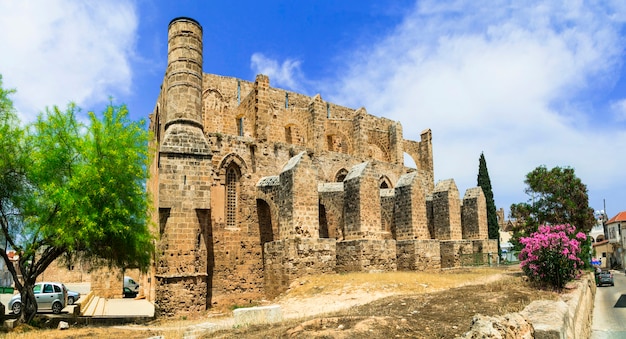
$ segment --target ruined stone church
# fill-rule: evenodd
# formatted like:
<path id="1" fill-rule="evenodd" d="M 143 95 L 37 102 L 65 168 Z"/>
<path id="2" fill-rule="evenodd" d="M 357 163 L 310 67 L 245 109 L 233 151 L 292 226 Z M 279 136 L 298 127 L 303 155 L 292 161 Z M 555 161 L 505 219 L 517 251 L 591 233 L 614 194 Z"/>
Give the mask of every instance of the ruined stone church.
<path id="1" fill-rule="evenodd" d="M 150 120 L 154 155 L 148 187 L 154 202 L 154 219 L 157 248 L 153 270 L 144 278 L 147 297 L 155 302 L 161 315 L 172 316 L 197 313 L 215 305 L 271 298 L 285 290 L 293 280 L 306 275 L 360 271 L 426 270 L 460 266 L 464 255 L 497 255 L 496 240 L 488 240 L 485 197 L 479 187 L 467 189 L 462 199 L 453 179 L 434 182 L 431 130 L 424 130 L 419 141 L 405 140 L 400 122 L 370 115 L 364 108 L 352 109 L 326 101 L 319 95 L 312 97 L 272 87 L 267 76 L 259 74 L 253 82 L 203 72 L 202 26 L 191 18 L 176 18 L 170 22 L 168 33 L 168 61 L 160 94 Z M 412 158 L 417 168 L 404 166 L 405 153 Z"/>

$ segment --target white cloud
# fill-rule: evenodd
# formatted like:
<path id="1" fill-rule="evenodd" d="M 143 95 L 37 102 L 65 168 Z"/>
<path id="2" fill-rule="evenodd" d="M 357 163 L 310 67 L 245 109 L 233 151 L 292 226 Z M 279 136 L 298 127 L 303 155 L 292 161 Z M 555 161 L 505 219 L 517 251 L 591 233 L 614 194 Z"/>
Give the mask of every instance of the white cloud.
<path id="1" fill-rule="evenodd" d="M 29 121 L 47 106 L 58 105 L 63 107 L 72 100 L 80 106 L 106 102 L 110 95 L 129 93 L 132 75 L 130 60 L 133 55 L 137 25 L 137 19 L 134 6 L 127 1 L 79 2 L 69 0 L 37 1 L 0 1 L 0 45 L 4 51 L 0 55 L 0 72 L 3 76 L 5 87 L 17 89 L 17 93 L 12 97 L 23 119 Z"/>
<path id="2" fill-rule="evenodd" d="M 588 106 L 584 94 L 597 88 L 611 86 L 621 70 L 621 53 L 624 49 L 624 40 L 619 35 L 624 23 L 625 10 L 604 3 L 599 5 L 582 2 L 524 2 L 523 6 L 514 1 L 469 1 L 420 1 L 415 10 L 393 33 L 377 45 L 367 47 L 343 57 L 348 60 L 347 71 L 340 80 L 326 82 L 335 86 L 324 91 L 333 102 L 352 107 L 366 107 L 370 114 L 388 117 L 402 122 L 405 138 L 419 140 L 419 133 L 426 128 L 433 129 L 434 159 L 436 180 L 454 178 L 461 191 L 476 185 L 479 154 L 484 151 L 498 206 L 507 208 L 511 203 L 525 201 L 523 176 L 537 166 L 571 166 L 592 191 L 606 189 L 623 179 L 624 160 L 614 157 L 615 145 L 626 145 L 626 133 L 619 131 L 606 132 L 594 127 L 592 113 L 578 108 Z"/>
<path id="3" fill-rule="evenodd" d="M 268 76 L 272 82 L 272 87 L 282 87 L 303 93 L 303 84 L 304 80 L 302 76 L 301 67 L 301 62 L 297 60 L 288 59 L 280 63 L 276 60 L 267 57 L 261 53 L 254 53 L 251 57 L 251 67 L 255 74 L 263 74 Z"/>
<path id="4" fill-rule="evenodd" d="M 615 120 L 621 122 L 622 122 L 626 121 L 626 99 L 622 99 L 611 104 L 611 108 L 613 112 Z"/>

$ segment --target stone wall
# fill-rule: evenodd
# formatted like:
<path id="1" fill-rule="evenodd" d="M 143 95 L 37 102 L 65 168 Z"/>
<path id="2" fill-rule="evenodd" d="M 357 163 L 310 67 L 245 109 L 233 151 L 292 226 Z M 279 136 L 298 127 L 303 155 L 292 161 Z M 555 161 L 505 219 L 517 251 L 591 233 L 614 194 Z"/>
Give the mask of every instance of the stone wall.
<path id="1" fill-rule="evenodd" d="M 348 272 L 394 271 L 397 269 L 396 258 L 396 240 L 359 239 L 354 240 L 348 240 L 337 242 L 336 248 L 337 260 L 335 271 L 339 273 Z"/>
<path id="2" fill-rule="evenodd" d="M 380 201 L 381 223 L 380 229 L 381 231 L 381 237 L 384 239 L 395 239 L 397 230 L 395 222 L 395 212 L 394 207 L 396 198 L 394 189 L 380 189 Z"/>
<path id="3" fill-rule="evenodd" d="M 68 265 L 63 258 L 58 258 L 49 265 L 43 273 L 37 277 L 37 282 L 48 281 L 57 281 L 65 283 L 73 283 L 90 282 L 91 280 L 90 270 L 91 266 L 88 262 L 76 262 Z"/>
<path id="4" fill-rule="evenodd" d="M 408 271 L 420 271 L 437 269 L 441 269 L 441 249 L 439 240 L 397 240 L 397 270 Z"/>
<path id="5" fill-rule="evenodd" d="M 333 238 L 339 240 L 344 240 L 343 229 L 343 215 L 344 197 L 343 182 L 339 183 L 326 183 L 318 184 L 318 189 L 320 205 L 319 209 L 320 215 L 320 237 L 324 237 L 321 231 L 323 229 L 328 231 L 326 238 Z"/>
<path id="6" fill-rule="evenodd" d="M 329 273 L 333 273 L 336 265 L 336 239 L 316 239 L 296 238 L 294 239 L 286 239 L 265 244 L 264 256 L 265 284 L 266 295 L 270 298 L 276 296 L 285 290 L 289 285 L 289 283 L 299 277 L 310 275 Z"/>
<path id="7" fill-rule="evenodd" d="M 91 290 L 96 295 L 106 298 L 121 298 L 123 290 L 123 275 L 122 270 L 113 268 L 112 269 L 106 268 L 93 269 L 91 273 Z"/>
<path id="8" fill-rule="evenodd" d="M 586 339 L 591 337 L 591 330 L 594 300 L 596 289 L 593 273 L 587 273 L 580 279 L 571 283 L 572 288 L 562 294 L 559 300 L 546 300 L 534 301 L 520 312 L 501 316 L 491 317 L 476 315 L 473 320 L 471 329 L 462 337 L 466 339 L 483 338 L 553 338 Z"/>
<path id="9" fill-rule="evenodd" d="M 463 266 L 463 259 L 465 255 L 469 255 L 473 254 L 473 248 L 471 240 L 447 240 L 445 241 L 440 241 L 440 245 L 441 265 L 442 268 L 455 268 Z"/>

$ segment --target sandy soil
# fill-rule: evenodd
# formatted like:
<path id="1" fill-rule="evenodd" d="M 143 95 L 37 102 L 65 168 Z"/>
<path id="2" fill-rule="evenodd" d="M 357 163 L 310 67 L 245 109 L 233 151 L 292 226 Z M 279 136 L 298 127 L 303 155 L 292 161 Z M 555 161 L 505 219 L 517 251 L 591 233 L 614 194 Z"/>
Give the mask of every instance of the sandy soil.
<path id="1" fill-rule="evenodd" d="M 291 290 L 266 304 L 280 304 L 284 319 L 281 323 L 266 325 L 236 326 L 230 312 L 219 313 L 209 312 L 203 319 L 189 320 L 160 320 L 149 324 L 106 327 L 83 327 L 73 326 L 68 330 L 61 331 L 56 329 L 44 330 L 23 326 L 9 333 L 0 333 L 8 338 L 107 338 L 116 337 L 128 339 L 161 336 L 166 339 L 181 338 L 193 334 L 200 338 L 357 338 L 363 337 L 450 338 L 461 335 L 468 331 L 474 314 L 495 315 L 519 311 L 533 300 L 555 297 L 550 292 L 538 291 L 527 285 L 518 269 L 506 269 L 500 271 L 496 270 L 468 281 L 464 276 L 446 283 L 444 287 L 428 281 L 416 281 L 410 290 L 400 284 L 378 284 L 366 281 L 341 285 L 337 288 L 323 288 L 320 293 L 297 293 L 299 285 L 307 287 L 307 280 L 295 281 Z M 455 273 L 446 273 L 448 278 L 455 278 Z"/>

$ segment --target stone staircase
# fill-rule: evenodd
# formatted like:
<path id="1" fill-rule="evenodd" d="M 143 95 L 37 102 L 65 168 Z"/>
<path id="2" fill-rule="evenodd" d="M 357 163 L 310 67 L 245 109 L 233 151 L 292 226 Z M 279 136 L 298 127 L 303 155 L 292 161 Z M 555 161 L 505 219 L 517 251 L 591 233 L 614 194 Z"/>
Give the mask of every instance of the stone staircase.
<path id="1" fill-rule="evenodd" d="M 105 321 L 109 323 L 128 321 L 146 321 L 154 319 L 155 315 L 155 305 L 141 297 L 133 299 L 123 298 L 107 298 L 94 295 L 93 291 L 91 291 L 82 297 L 72 305 L 73 309 L 67 311 L 75 317 L 90 318 L 90 321 Z"/>
<path id="2" fill-rule="evenodd" d="M 94 296 L 93 292 L 89 292 L 85 297 L 80 299 L 76 303 L 77 310 L 73 313 L 83 316 L 103 316 L 105 311 L 106 299 L 98 296 Z"/>

